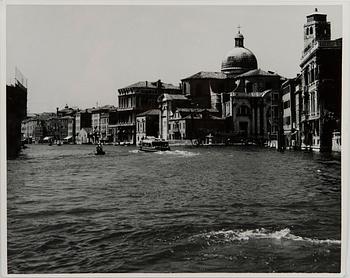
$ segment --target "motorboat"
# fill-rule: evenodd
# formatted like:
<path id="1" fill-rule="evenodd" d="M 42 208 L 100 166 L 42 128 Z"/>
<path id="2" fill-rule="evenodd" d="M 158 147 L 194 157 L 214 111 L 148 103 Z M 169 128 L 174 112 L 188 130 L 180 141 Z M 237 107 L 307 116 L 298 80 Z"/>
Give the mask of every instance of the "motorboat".
<path id="1" fill-rule="evenodd" d="M 162 151 L 166 151 L 170 150 L 169 144 L 168 141 L 154 137 L 146 137 L 146 138 L 141 140 L 139 144 L 139 148 L 141 151 L 152 152 Z"/>

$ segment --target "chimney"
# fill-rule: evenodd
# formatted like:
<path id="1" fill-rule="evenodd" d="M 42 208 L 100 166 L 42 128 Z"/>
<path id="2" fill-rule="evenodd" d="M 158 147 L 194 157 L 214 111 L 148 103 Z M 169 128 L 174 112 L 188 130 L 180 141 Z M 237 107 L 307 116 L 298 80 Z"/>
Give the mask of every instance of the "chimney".
<path id="1" fill-rule="evenodd" d="M 147 88 L 148 86 L 148 81 L 145 81 L 146 85 Z"/>
<path id="2" fill-rule="evenodd" d="M 59 109 L 60 108 L 56 107 L 56 114 L 58 117 L 58 113 Z"/>

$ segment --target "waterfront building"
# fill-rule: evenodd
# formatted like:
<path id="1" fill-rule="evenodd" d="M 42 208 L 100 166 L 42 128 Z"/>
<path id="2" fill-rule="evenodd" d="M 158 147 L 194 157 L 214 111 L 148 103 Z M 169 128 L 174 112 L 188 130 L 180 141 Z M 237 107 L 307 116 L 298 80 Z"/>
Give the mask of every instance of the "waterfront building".
<path id="1" fill-rule="evenodd" d="M 219 110 L 221 109 L 220 100 L 220 96 L 213 96 L 212 92 L 218 93 L 226 90 L 227 84 L 227 77 L 225 73 L 221 72 L 206 72 L 202 71 L 181 80 L 182 84 L 182 88 L 183 94 L 190 100 L 192 107 L 203 108 L 211 108 L 213 101 L 215 102 L 214 107 Z"/>
<path id="2" fill-rule="evenodd" d="M 112 105 L 105 105 L 100 107 L 94 108 L 91 110 L 92 116 L 91 114 L 92 124 L 93 141 L 94 143 L 103 142 L 107 142 L 111 141 L 111 134 L 108 132 L 110 131 L 109 126 L 109 113 L 112 111 L 116 111 L 116 107 Z"/>
<path id="3" fill-rule="evenodd" d="M 177 108 L 172 116 L 170 117 L 168 130 L 169 134 L 168 136 L 169 140 L 195 140 L 199 143 L 205 143 L 209 144 L 213 143 L 212 137 L 215 137 L 214 141 L 217 140 L 217 135 L 225 129 L 225 121 L 223 118 L 213 115 L 218 112 L 214 109 L 196 108 Z"/>
<path id="4" fill-rule="evenodd" d="M 51 139 L 56 142 L 60 142 L 62 143 L 64 141 L 68 142 L 73 140 L 74 121 L 74 117 L 70 116 L 65 116 L 61 117 L 56 115 L 45 120 L 46 126 L 46 132 L 43 133 L 44 138 Z M 71 126 L 70 129 L 70 134 L 72 135 L 69 135 L 69 125 Z"/>
<path id="5" fill-rule="evenodd" d="M 75 115 L 75 136 L 78 137 L 78 135 L 81 129 L 86 128 L 91 128 L 92 126 L 92 113 L 91 109 L 85 109 L 83 110 L 77 111 L 77 113 Z M 77 142 L 78 144 L 78 139 Z"/>
<path id="6" fill-rule="evenodd" d="M 342 53 L 342 39 L 331 40 L 330 22 L 327 21 L 327 14 L 322 14 L 315 10 L 315 12 L 307 16 L 307 21 L 304 26 L 304 48 L 300 64 L 302 79 L 302 105 L 301 128 L 301 148 L 323 151 L 330 151 L 332 148 L 332 140 L 333 132 L 340 131 L 341 107 L 341 87 Z"/>
<path id="7" fill-rule="evenodd" d="M 285 148 L 289 149 L 296 147 L 296 115 L 295 95 L 295 88 L 294 79 L 289 79 L 283 83 L 281 87 L 282 95 L 282 101 L 281 106 L 283 110 L 283 142 L 281 142 Z"/>
<path id="8" fill-rule="evenodd" d="M 33 115 L 23 120 L 21 124 L 22 128 L 23 135 L 23 139 L 25 143 L 42 143 L 43 139 L 48 136 L 48 127 L 47 123 L 48 119 L 49 119 L 56 116 L 56 113 L 44 112 L 44 113 Z"/>
<path id="9" fill-rule="evenodd" d="M 34 119 L 38 116 L 34 114 L 35 115 L 27 115 L 27 118 L 22 121 L 21 124 L 21 139 L 24 143 L 29 144 L 34 143 L 35 141 L 33 134 L 34 135 L 36 120 Z"/>
<path id="10" fill-rule="evenodd" d="M 117 108 L 114 108 L 109 111 L 108 126 L 108 130 L 109 142 L 113 142 L 115 145 L 117 142 L 117 138 L 118 136 L 117 131 L 118 115 Z"/>
<path id="11" fill-rule="evenodd" d="M 225 55 L 221 65 L 221 72 L 199 72 L 187 78 L 182 79 L 182 86 L 184 94 L 190 100 L 192 108 L 204 108 L 213 110 L 211 116 L 224 118 L 225 125 L 221 131 L 221 135 L 232 141 L 252 141 L 258 143 L 263 143 L 267 142 L 271 146 L 277 147 L 277 145 L 280 130 L 281 114 L 279 105 L 280 99 L 280 85 L 286 79 L 273 72 L 260 69 L 258 67 L 257 59 L 253 53 L 244 46 L 244 37 L 239 30 L 234 39 L 235 41 L 234 47 Z M 218 115 L 212 114 L 218 111 Z"/>
<path id="12" fill-rule="evenodd" d="M 93 137 L 92 128 L 90 127 L 85 127 L 81 128 L 76 137 L 76 143 L 79 144 L 92 144 L 93 142 Z"/>
<path id="13" fill-rule="evenodd" d="M 300 149 L 301 147 L 301 126 L 302 106 L 302 75 L 298 74 L 296 78 L 294 80 L 294 96 L 292 96 L 294 100 L 292 103 L 295 105 L 291 108 L 294 110 L 295 119 L 294 117 L 295 122 L 293 122 L 293 123 L 295 127 L 295 138 L 294 136 L 295 142 L 295 149 Z"/>
<path id="14" fill-rule="evenodd" d="M 160 95 L 167 93 L 172 94 L 181 92 L 179 87 L 169 84 L 164 83 L 159 80 L 157 82 L 141 81 L 120 89 L 118 89 L 118 106 L 117 110 L 118 114 L 118 120 L 116 126 L 117 141 L 128 142 L 134 144 L 136 143 L 136 115 L 151 109 L 156 109 L 159 105 L 157 101 Z"/>
<path id="15" fill-rule="evenodd" d="M 64 116 L 66 117 L 62 117 L 67 119 L 67 136 L 63 138 L 64 142 L 67 143 L 75 143 L 76 136 L 75 135 L 75 116 Z"/>
<path id="16" fill-rule="evenodd" d="M 229 100 L 223 104 L 223 112 L 228 122 L 228 126 L 231 134 L 231 139 L 240 141 L 243 140 L 262 144 L 267 142 L 270 147 L 278 147 L 278 143 L 281 129 L 280 124 L 281 120 L 279 103 L 280 101 L 280 90 L 281 82 L 286 79 L 273 72 L 269 71 L 267 72 L 260 69 L 255 69 L 234 77 L 237 85 L 235 89 L 229 93 Z"/>
<path id="17" fill-rule="evenodd" d="M 174 94 L 164 93 L 158 98 L 158 102 L 160 107 L 160 113 L 161 111 L 159 122 L 160 126 L 159 128 L 160 132 L 160 136 L 161 138 L 166 140 L 170 140 L 169 133 L 169 122 L 170 118 L 174 115 L 176 109 L 179 108 L 191 107 L 191 103 L 190 99 L 185 96 L 184 94 L 180 94 L 178 93 Z"/>
<path id="18" fill-rule="evenodd" d="M 159 125 L 160 113 L 160 109 L 151 109 L 137 115 L 136 118 L 136 143 L 139 144 L 141 140 L 147 137 L 148 136 L 152 136 L 158 138 L 160 135 Z"/>
<path id="19" fill-rule="evenodd" d="M 21 133 L 21 122 L 25 119 L 27 112 L 27 91 L 26 82 L 20 82 L 20 79 L 16 78 L 16 81 L 14 85 L 6 85 L 6 107 L 7 115 L 6 119 L 7 141 L 7 158 L 12 158 L 16 157 L 19 153 L 21 148 L 21 140 L 23 136 Z"/>
<path id="20" fill-rule="evenodd" d="M 45 122 L 37 116 L 35 116 L 23 120 L 21 124 L 22 134 L 22 139 L 23 139 L 25 143 L 29 143 L 29 144 L 33 143 L 37 143 L 42 139 L 44 134 Z"/>

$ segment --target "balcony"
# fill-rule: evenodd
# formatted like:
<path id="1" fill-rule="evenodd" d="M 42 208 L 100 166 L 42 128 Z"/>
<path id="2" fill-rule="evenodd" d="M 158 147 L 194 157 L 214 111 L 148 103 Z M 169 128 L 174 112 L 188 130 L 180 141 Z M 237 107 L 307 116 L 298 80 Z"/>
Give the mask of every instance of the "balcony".
<path id="1" fill-rule="evenodd" d="M 315 120 L 320 118 L 320 113 L 318 112 L 311 112 L 308 116 L 308 120 Z"/>
<path id="2" fill-rule="evenodd" d="M 135 107 L 118 107 L 117 110 L 119 112 L 127 111 L 131 111 L 135 110 Z"/>
<path id="3" fill-rule="evenodd" d="M 315 91 L 319 83 L 319 81 L 317 80 L 313 81 L 312 83 L 308 84 L 308 91 L 313 92 L 311 91 Z"/>
<path id="4" fill-rule="evenodd" d="M 301 116 L 301 121 L 305 121 L 308 120 L 309 116 L 309 112 L 307 110 L 303 110 L 305 111 L 302 111 Z"/>
<path id="5" fill-rule="evenodd" d="M 115 126 L 119 127 L 126 126 L 135 126 L 136 125 L 135 122 L 118 122 Z"/>

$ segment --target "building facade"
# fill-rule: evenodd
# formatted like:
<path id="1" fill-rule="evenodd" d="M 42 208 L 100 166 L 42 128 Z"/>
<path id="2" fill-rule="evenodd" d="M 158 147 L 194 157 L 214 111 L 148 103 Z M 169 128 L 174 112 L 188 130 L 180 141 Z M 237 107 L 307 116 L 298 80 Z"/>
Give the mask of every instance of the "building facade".
<path id="1" fill-rule="evenodd" d="M 331 40 L 330 22 L 327 22 L 327 15 L 319 13 L 316 11 L 307 17 L 307 21 L 304 26 L 304 48 L 300 64 L 301 70 L 301 77 L 302 92 L 301 99 L 302 112 L 301 121 L 301 147 L 304 149 L 309 149 L 321 151 L 330 151 L 332 148 L 332 140 L 333 132 L 340 131 L 341 107 L 342 40 L 342 39 Z"/>
<path id="2" fill-rule="evenodd" d="M 199 72 L 187 78 L 182 79 L 182 87 L 184 95 L 189 99 L 190 104 L 189 108 L 202 108 L 210 110 L 211 117 L 218 117 L 224 120 L 224 125 L 222 126 L 220 121 L 220 132 L 216 132 L 216 136 L 224 137 L 217 141 L 229 140 L 231 142 L 251 141 L 262 144 L 267 142 L 271 146 L 278 147 L 278 140 L 280 135 L 281 111 L 279 106 L 280 98 L 280 88 L 281 84 L 286 79 L 273 72 L 265 71 L 258 68 L 257 59 L 251 50 L 247 49 L 244 45 L 244 37 L 239 30 L 234 39 L 234 47 L 225 55 L 221 65 L 221 72 Z"/>
<path id="3" fill-rule="evenodd" d="M 172 118 L 174 114 L 176 109 L 179 108 L 191 107 L 191 102 L 189 98 L 188 98 L 183 94 L 174 94 L 164 93 L 166 94 L 162 94 L 158 99 L 158 101 L 160 108 L 160 116 L 159 123 L 160 137 L 163 139 L 168 140 L 170 139 L 169 132 L 169 126 L 170 128 L 169 122 L 171 118 Z"/>
<path id="4" fill-rule="evenodd" d="M 152 109 L 137 115 L 136 118 L 136 143 L 139 144 L 141 140 L 145 138 L 150 136 L 158 138 L 160 137 L 159 123 L 160 115 L 160 109 Z"/>
<path id="5" fill-rule="evenodd" d="M 159 96 L 165 93 L 180 93 L 180 88 L 171 84 L 164 83 L 159 80 L 156 82 L 141 81 L 118 90 L 118 106 L 117 110 L 118 114 L 118 120 L 116 125 L 117 142 L 128 142 L 134 144 L 136 143 L 136 115 L 137 115 L 151 109 L 155 109 L 159 107 L 158 100 Z"/>
<path id="6" fill-rule="evenodd" d="M 6 86 L 6 107 L 7 115 L 6 119 L 7 141 L 7 158 L 15 158 L 19 154 L 21 147 L 21 140 L 23 136 L 21 133 L 21 122 L 26 118 L 27 112 L 27 88 L 20 82 L 16 80 L 16 84 Z"/>
<path id="7" fill-rule="evenodd" d="M 109 125 L 109 121 L 110 113 L 115 112 L 117 108 L 115 106 L 111 105 L 106 105 L 100 107 L 94 108 L 91 110 L 91 114 L 93 141 L 95 143 L 101 142 L 105 143 L 112 142 L 113 138 L 112 137 L 111 129 Z"/>
<path id="8" fill-rule="evenodd" d="M 91 109 L 86 109 L 84 110 L 78 111 L 75 116 L 75 136 L 77 137 L 81 129 L 86 128 L 91 128 L 92 126 L 92 113 Z"/>

